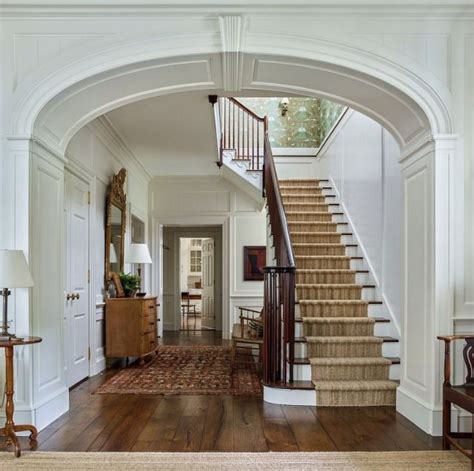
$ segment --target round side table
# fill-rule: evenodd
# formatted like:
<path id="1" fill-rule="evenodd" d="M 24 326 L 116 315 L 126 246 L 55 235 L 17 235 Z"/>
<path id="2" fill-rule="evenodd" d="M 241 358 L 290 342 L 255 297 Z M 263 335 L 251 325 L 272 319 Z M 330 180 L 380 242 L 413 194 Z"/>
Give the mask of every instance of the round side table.
<path id="1" fill-rule="evenodd" d="M 13 420 L 14 410 L 13 394 L 14 394 L 14 368 L 13 364 L 14 348 L 20 346 L 28 345 L 38 343 L 43 340 L 39 337 L 26 337 L 22 338 L 14 338 L 7 340 L 0 340 L 0 347 L 5 349 L 6 388 L 5 392 L 6 398 L 6 405 L 5 409 L 6 415 L 5 427 L 0 428 L 0 434 L 6 437 L 7 441 L 7 445 L 14 445 L 14 453 L 16 457 L 20 457 L 21 450 L 18 438 L 15 432 L 21 432 L 30 431 L 30 445 L 33 449 L 37 444 L 36 440 L 38 433 L 36 428 L 32 425 L 16 425 Z"/>

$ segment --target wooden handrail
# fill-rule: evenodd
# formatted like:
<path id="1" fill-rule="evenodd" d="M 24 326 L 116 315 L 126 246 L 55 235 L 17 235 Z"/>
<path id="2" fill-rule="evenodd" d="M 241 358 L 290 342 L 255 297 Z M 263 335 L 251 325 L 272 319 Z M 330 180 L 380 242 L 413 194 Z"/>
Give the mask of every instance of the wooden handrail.
<path id="1" fill-rule="evenodd" d="M 261 122 L 263 122 L 265 118 L 266 117 L 261 117 L 251 110 L 246 106 L 242 103 L 236 99 L 232 97 L 227 97 L 228 100 L 232 102 L 237 106 L 247 113 L 249 114 L 257 120 Z"/>
<path id="2" fill-rule="evenodd" d="M 268 385 L 293 383 L 295 336 L 295 260 L 285 211 L 280 191 L 279 183 L 268 134 L 268 131 L 265 135 L 264 150 L 265 154 L 264 165 L 264 194 L 266 198 L 275 255 L 277 266 L 265 268 L 264 297 L 265 306 L 264 343 L 264 382 Z"/>
<path id="3" fill-rule="evenodd" d="M 294 255 L 285 212 L 282 199 L 275 165 L 268 134 L 268 130 L 265 136 L 265 143 L 264 147 L 265 157 L 264 170 L 265 177 L 265 195 L 269 191 L 273 191 L 276 199 L 276 209 L 278 213 L 278 219 L 273 222 L 279 225 L 281 229 L 284 243 L 284 247 L 287 255 L 286 263 L 277 259 L 279 265 L 283 262 L 283 266 L 295 268 L 295 264 Z M 269 176 L 272 181 L 267 181 Z M 265 169 L 268 168 L 268 173 Z M 268 188 L 266 187 L 268 182 Z"/>

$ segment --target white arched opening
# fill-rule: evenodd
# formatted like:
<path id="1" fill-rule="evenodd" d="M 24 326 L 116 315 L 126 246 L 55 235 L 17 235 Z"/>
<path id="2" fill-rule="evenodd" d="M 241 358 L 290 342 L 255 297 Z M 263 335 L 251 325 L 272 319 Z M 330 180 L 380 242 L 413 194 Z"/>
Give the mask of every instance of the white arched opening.
<path id="1" fill-rule="evenodd" d="M 397 409 L 430 433 L 439 431 L 440 369 L 435 337 L 449 324 L 452 308 L 452 250 L 451 227 L 453 139 L 449 135 L 452 129 L 448 103 L 418 76 L 379 56 L 335 43 L 308 41 L 297 37 L 282 43 L 282 37 L 264 36 L 258 49 L 240 53 L 222 53 L 218 47 L 209 47 L 208 37 L 200 35 L 147 40 L 112 48 L 98 47 L 99 52 L 61 67 L 56 64 L 20 86 L 11 129 L 10 148 L 17 161 L 14 205 L 20 212 L 14 223 L 15 244 L 28 251 L 37 283 L 30 299 L 26 292 L 19 296 L 19 305 L 27 313 L 22 331 L 35 334 L 44 321 L 42 312 L 47 302 L 58 321 L 53 336 L 58 345 L 39 347 L 33 356 L 34 375 L 24 372 L 23 378 L 32 378 L 31 386 L 23 385 L 25 412 L 41 426 L 45 423 L 37 413 L 46 404 L 59 413 L 67 407 L 67 392 L 62 381 L 61 362 L 55 362 L 58 369 L 53 376 L 41 376 L 45 363 L 52 355 L 62 356 L 62 267 L 61 253 L 52 253 L 49 262 L 57 267 L 58 277 L 46 279 L 41 253 L 44 249 L 35 237 L 35 230 L 44 222 L 43 215 L 58 226 L 50 225 L 51 236 L 61 242 L 62 192 L 65 152 L 69 141 L 78 130 L 98 116 L 125 104 L 155 96 L 194 90 L 213 90 L 216 94 L 263 91 L 323 97 L 345 104 L 368 115 L 388 129 L 397 138 L 402 150 L 403 213 L 402 224 L 402 288 L 402 376 Z M 54 207 L 38 207 L 35 202 L 42 185 L 37 168 L 49 161 L 48 173 L 57 186 Z"/>

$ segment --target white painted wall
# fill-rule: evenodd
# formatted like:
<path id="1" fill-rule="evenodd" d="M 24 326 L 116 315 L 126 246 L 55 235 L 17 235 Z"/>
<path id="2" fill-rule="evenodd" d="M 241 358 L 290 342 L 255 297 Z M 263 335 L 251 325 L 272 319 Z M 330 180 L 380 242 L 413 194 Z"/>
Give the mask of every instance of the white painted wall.
<path id="1" fill-rule="evenodd" d="M 401 298 L 401 210 L 402 199 L 401 186 L 400 149 L 394 138 L 380 125 L 363 114 L 350 110 L 343 119 L 323 148 L 315 162 L 315 176 L 322 179 L 329 178 L 337 193 L 368 263 L 397 329 L 400 334 Z"/>
<path id="2" fill-rule="evenodd" d="M 150 214 L 155 230 L 154 256 L 159 264 L 160 242 L 158 226 L 163 225 L 205 226 L 222 225 L 223 231 L 223 336 L 228 339 L 232 325 L 238 318 L 238 306 L 261 307 L 263 303 L 263 282 L 243 281 L 243 247 L 249 245 L 266 245 L 266 217 L 258 203 L 222 177 L 200 177 L 177 177 L 155 178 L 150 184 Z M 158 287 L 163 283 L 157 278 L 154 285 Z M 167 276 L 166 271 L 163 276 Z"/>
<path id="3" fill-rule="evenodd" d="M 127 177 L 125 188 L 127 203 L 125 250 L 130 242 L 131 214 L 135 215 L 145 222 L 145 234 L 148 234 L 147 228 L 148 198 L 148 176 L 136 159 L 106 120 L 102 119 L 96 119 L 78 132 L 72 139 L 67 149 L 66 154 L 68 160 L 66 167 L 79 176 L 89 182 L 91 192 L 90 229 L 91 251 L 90 259 L 91 281 L 91 296 L 90 309 L 91 323 L 90 336 L 91 352 L 91 375 L 96 374 L 105 368 L 104 345 L 105 334 L 104 329 L 104 287 L 105 205 L 107 188 L 112 176 L 124 166 L 127 170 Z M 149 267 L 145 266 L 143 272 L 145 290 L 149 290 Z M 129 270 L 130 266 L 125 266 L 125 271 Z"/>

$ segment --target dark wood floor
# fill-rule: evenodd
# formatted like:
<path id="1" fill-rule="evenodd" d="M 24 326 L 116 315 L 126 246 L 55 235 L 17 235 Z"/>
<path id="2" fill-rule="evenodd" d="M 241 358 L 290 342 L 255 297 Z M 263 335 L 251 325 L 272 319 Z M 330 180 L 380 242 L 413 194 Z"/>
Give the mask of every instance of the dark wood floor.
<path id="1" fill-rule="evenodd" d="M 71 406 L 68 412 L 46 428 L 39 435 L 39 450 L 62 451 L 284 451 L 415 450 L 440 449 L 440 439 L 430 437 L 390 407 L 364 408 L 322 408 L 265 404 L 259 397 L 229 396 L 184 396 L 94 395 L 94 391 L 106 379 L 117 372 L 110 370 L 83 383 L 70 393 Z M 192 344 L 221 344 L 220 333 L 207 332 L 165 336 L 163 343 L 187 345 Z"/>

